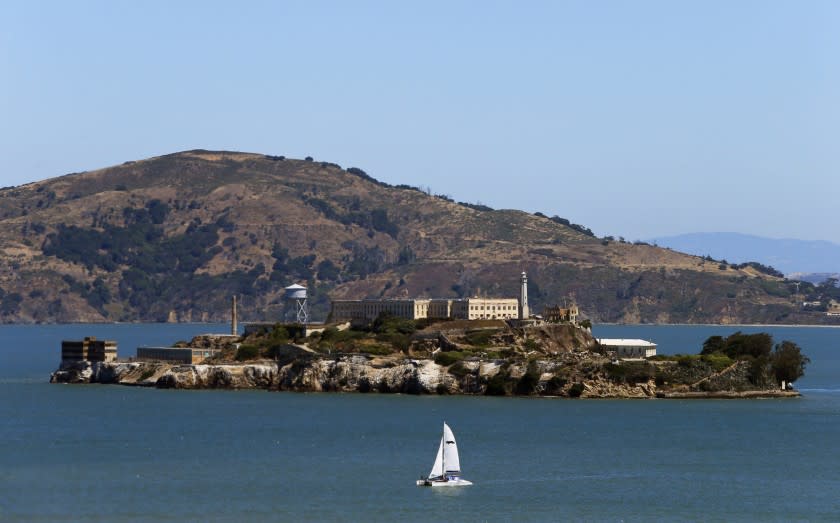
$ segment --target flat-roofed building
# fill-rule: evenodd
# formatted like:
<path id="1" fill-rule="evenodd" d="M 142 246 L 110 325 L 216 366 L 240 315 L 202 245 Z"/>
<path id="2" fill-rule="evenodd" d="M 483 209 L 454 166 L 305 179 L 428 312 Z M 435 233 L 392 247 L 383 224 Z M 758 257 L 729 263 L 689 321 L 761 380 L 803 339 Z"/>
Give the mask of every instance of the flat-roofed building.
<path id="1" fill-rule="evenodd" d="M 472 320 L 479 319 L 516 319 L 520 317 L 519 304 L 519 300 L 515 298 L 469 298 L 463 301 L 455 318 Z"/>
<path id="2" fill-rule="evenodd" d="M 519 317 L 519 301 L 514 298 L 468 298 L 464 299 L 395 299 L 333 300 L 330 316 L 332 322 L 350 321 L 358 323 L 374 321 L 381 313 L 387 313 L 397 317 L 416 320 L 425 318 L 484 319 L 514 319 Z"/>
<path id="3" fill-rule="evenodd" d="M 219 353 L 220 349 L 185 347 L 137 347 L 137 361 L 156 361 L 189 364 L 195 364 L 203 362 L 206 359 Z"/>
<path id="4" fill-rule="evenodd" d="M 609 351 L 615 351 L 618 358 L 649 358 L 656 355 L 656 344 L 651 342 L 639 339 L 612 339 L 600 338 L 596 340 L 602 347 Z"/>
<path id="5" fill-rule="evenodd" d="M 90 337 L 85 337 L 84 340 L 63 340 L 61 347 L 61 356 L 63 361 L 81 361 L 108 362 L 117 360 L 117 342 L 112 340 L 98 340 L 92 336 Z"/>
<path id="6" fill-rule="evenodd" d="M 553 306 L 546 306 L 543 311 L 543 318 L 546 322 L 553 323 L 576 323 L 579 313 L 578 308 L 575 304 L 568 307 L 561 307 L 558 305 Z"/>

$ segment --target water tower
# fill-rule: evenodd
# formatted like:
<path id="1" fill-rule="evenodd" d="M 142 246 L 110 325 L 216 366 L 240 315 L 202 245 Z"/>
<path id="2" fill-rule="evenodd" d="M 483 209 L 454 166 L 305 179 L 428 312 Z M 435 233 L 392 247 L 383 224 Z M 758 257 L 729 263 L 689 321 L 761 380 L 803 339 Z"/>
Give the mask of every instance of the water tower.
<path id="1" fill-rule="evenodd" d="M 293 301 L 295 305 L 297 321 L 302 324 L 307 324 L 309 320 L 307 297 L 307 288 L 297 284 L 293 284 L 285 288 L 285 299 L 288 301 Z"/>

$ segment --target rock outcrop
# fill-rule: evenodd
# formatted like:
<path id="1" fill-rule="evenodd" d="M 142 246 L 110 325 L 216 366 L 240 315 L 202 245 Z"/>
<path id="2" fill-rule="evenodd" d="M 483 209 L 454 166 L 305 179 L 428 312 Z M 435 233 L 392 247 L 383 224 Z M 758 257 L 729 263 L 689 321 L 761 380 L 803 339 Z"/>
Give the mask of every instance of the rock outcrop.
<path id="1" fill-rule="evenodd" d="M 799 393 L 776 390 L 766 370 L 749 359 L 693 357 L 618 360 L 617 355 L 600 347 L 587 329 L 568 324 L 509 325 L 495 320 L 462 324 L 452 320 L 416 332 L 406 347 L 382 346 L 394 337 L 383 322 L 383 332 L 358 331 L 341 341 L 336 333 L 323 332 L 292 343 L 284 339 L 287 330 L 251 335 L 238 341 L 196 338 L 185 346 L 219 348 L 219 352 L 199 365 L 156 362 L 63 362 L 50 381 L 60 383 L 107 383 L 175 389 L 258 389 L 282 391 L 549 396 L 595 398 L 717 397 L 762 397 L 795 395 Z"/>
<path id="2" fill-rule="evenodd" d="M 586 374 L 569 373 L 567 364 L 549 360 L 534 360 L 517 363 L 501 360 L 462 361 L 447 367 L 428 359 L 403 359 L 398 361 L 361 355 L 345 355 L 330 359 L 304 358 L 284 364 L 272 361 L 253 362 L 237 364 L 215 364 L 178 365 L 144 362 L 80 362 L 64 365 L 50 377 L 52 383 L 102 383 L 177 389 L 254 389 L 311 392 L 370 392 L 415 394 L 532 395 L 591 398 L 618 398 L 767 397 L 799 395 L 795 391 L 747 390 L 735 386 L 705 390 L 701 387 L 661 387 L 652 379 L 637 383 L 615 381 L 597 372 Z M 720 386 L 724 385 L 720 376 L 715 376 Z M 567 378 L 559 377 L 565 371 Z"/>

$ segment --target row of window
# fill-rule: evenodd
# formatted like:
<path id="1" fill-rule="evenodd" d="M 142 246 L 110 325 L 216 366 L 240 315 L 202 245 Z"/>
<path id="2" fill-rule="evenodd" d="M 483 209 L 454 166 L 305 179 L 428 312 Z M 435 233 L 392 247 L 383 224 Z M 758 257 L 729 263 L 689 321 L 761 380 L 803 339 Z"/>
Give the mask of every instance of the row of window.
<path id="1" fill-rule="evenodd" d="M 504 310 L 508 311 L 513 310 L 518 310 L 518 306 L 509 305 L 505 305 L 493 306 L 487 305 L 485 309 L 485 305 L 471 305 L 469 309 L 474 311 L 478 310 L 490 310 L 494 311 L 499 310 Z"/>

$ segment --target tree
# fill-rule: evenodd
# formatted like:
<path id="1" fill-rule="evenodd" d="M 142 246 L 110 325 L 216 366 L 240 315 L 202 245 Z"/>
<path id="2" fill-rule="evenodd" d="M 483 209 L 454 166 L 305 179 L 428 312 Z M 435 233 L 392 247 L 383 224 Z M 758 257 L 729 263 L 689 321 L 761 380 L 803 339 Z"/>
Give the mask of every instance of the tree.
<path id="1" fill-rule="evenodd" d="M 786 340 L 781 343 L 776 345 L 770 361 L 772 371 L 778 381 L 792 382 L 804 375 L 805 366 L 810 363 L 810 359 L 801 353 L 801 349 L 796 343 Z"/>
<path id="2" fill-rule="evenodd" d="M 718 353 L 722 353 L 733 359 L 749 356 L 753 358 L 760 358 L 769 356 L 773 347 L 773 341 L 772 336 L 767 333 L 744 334 L 741 330 L 725 338 L 718 336 L 710 336 L 703 344 L 703 348 L 701 354 L 706 355 Z"/>
<path id="3" fill-rule="evenodd" d="M 703 347 L 700 354 L 705 355 L 713 354 L 719 352 L 724 352 L 725 346 L 725 339 L 721 336 L 716 335 L 710 337 L 703 343 Z"/>

